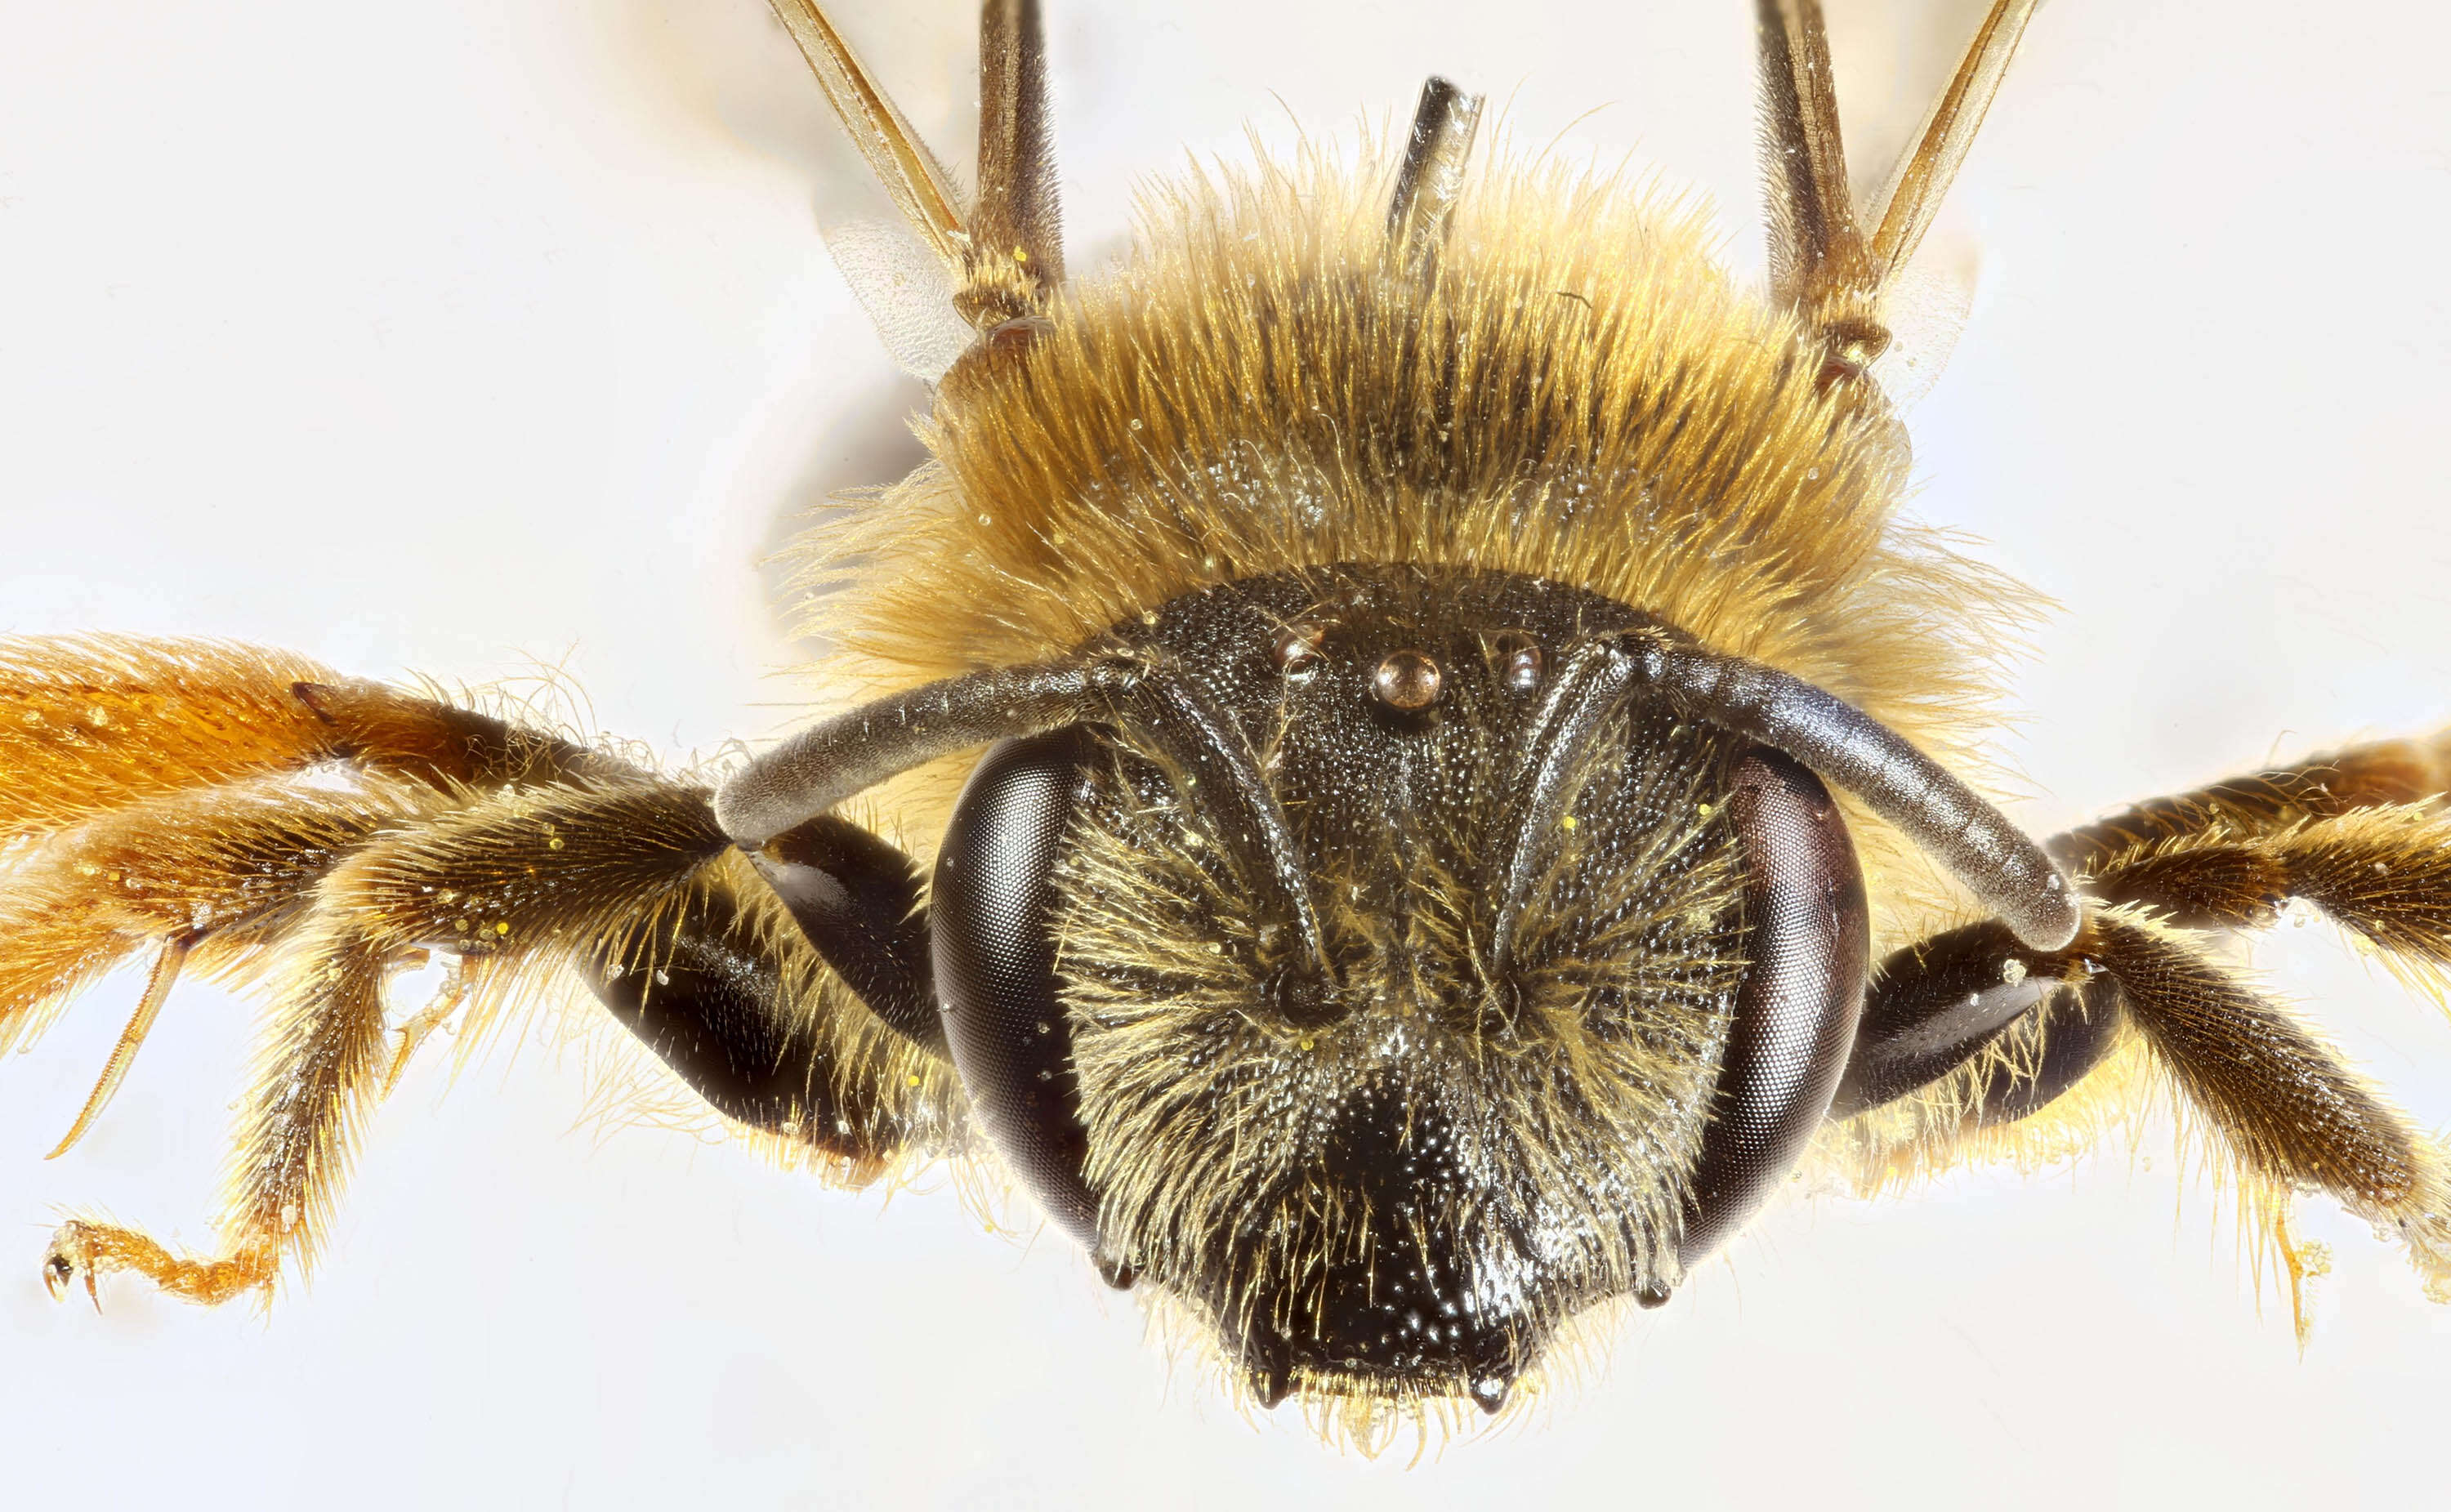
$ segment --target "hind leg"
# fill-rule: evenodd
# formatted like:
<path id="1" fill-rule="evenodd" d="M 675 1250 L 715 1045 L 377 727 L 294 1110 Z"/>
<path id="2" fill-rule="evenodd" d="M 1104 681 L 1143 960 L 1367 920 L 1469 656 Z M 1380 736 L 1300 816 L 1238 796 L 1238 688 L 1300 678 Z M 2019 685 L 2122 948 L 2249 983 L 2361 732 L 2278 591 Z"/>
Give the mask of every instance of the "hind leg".
<path id="1" fill-rule="evenodd" d="M 70 829 L 97 816 L 170 795 L 333 761 L 441 787 L 618 776 L 621 768 L 580 746 L 437 699 L 342 675 L 292 654 L 215 641 L 85 637 L 0 638 L 0 842 Z"/>
<path id="2" fill-rule="evenodd" d="M 909 1148 L 940 1149 L 957 1137 L 958 1089 L 944 1059 L 872 1014 L 814 952 L 788 908 L 730 847 L 701 791 L 642 776 L 625 783 L 515 790 L 385 830 L 348 854 L 316 884 L 309 916 L 284 938 L 252 1090 L 242 1107 L 215 1252 L 177 1255 L 136 1229 L 83 1218 L 62 1227 L 44 1264 L 54 1291 L 116 1268 L 137 1271 L 174 1295 L 210 1304 L 270 1286 L 285 1266 L 311 1267 L 363 1131 L 395 1064 L 383 1012 L 384 978 L 427 951 L 459 957 L 466 1035 L 478 1035 L 522 993 L 549 988 L 566 966 L 584 972 L 615 1016 L 726 1117 L 785 1142 L 846 1182 L 871 1180 Z"/>

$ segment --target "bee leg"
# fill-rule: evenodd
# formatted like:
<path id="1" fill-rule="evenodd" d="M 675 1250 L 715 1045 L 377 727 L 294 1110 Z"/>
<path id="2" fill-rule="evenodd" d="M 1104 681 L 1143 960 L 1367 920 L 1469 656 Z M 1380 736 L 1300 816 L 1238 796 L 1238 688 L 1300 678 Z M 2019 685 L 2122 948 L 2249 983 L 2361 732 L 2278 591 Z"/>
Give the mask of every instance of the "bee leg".
<path id="1" fill-rule="evenodd" d="M 2268 928 L 2293 899 L 2324 911 L 2376 947 L 2422 969 L 2451 965 L 2451 823 L 2438 804 L 2451 782 L 2451 733 L 2420 739 L 2377 742 L 2139 804 L 2110 818 L 2054 836 L 2044 849 L 2081 876 L 2083 890 L 2095 904 L 2147 909 L 2161 925 L 2186 930 Z M 2080 943 L 2058 952 L 2025 951 L 2002 925 L 1992 921 L 1948 932 L 1893 954 L 1875 973 L 1838 1104 L 1840 1116 L 1880 1106 L 1956 1073 L 1996 1044 L 2018 1051 L 1960 1088 L 1966 1105 L 1990 1123 L 2024 1117 L 2069 1090 L 2115 1048 L 2128 1027 L 2121 994 Z"/>
<path id="2" fill-rule="evenodd" d="M 931 940 L 919 869 L 904 853 L 846 820 L 825 814 L 775 837 L 749 856 L 761 877 L 788 909 L 809 945 L 880 1022 L 920 1049 L 941 1060 L 950 1054 L 934 989 Z"/>
<path id="3" fill-rule="evenodd" d="M 614 1017 L 722 1114 L 824 1164 L 828 1174 L 848 1185 L 865 1185 L 903 1154 L 934 1151 L 960 1140 L 961 1098 L 935 1002 L 929 922 L 919 869 L 898 848 L 835 815 L 821 815 L 777 836 L 753 854 L 723 845 L 704 795 L 686 795 L 689 847 L 721 845 L 677 902 L 657 912 L 647 926 L 598 934 L 596 945 L 576 953 L 593 990 Z"/>
<path id="4" fill-rule="evenodd" d="M 184 941 L 183 965 L 209 972 L 234 964 L 248 951 L 276 938 L 307 913 L 318 882 L 344 854 L 382 830 L 441 806 L 441 795 L 422 783 L 376 779 L 351 789 L 309 785 L 277 775 L 142 800 L 47 840 L 0 881 L 0 1049 L 29 1042 L 81 989 L 131 955 Z"/>
<path id="5" fill-rule="evenodd" d="M 2198 804 L 2191 832 L 2174 815 L 2150 838 L 2093 861 L 2088 885 L 2097 903 L 2078 939 L 2059 952 L 2024 952 L 1996 922 L 1950 932 L 1892 958 L 1871 993 L 1836 1111 L 1848 1118 L 1913 1094 L 1911 1111 L 1925 1123 L 2001 1124 L 2028 1115 L 2074 1087 L 2132 1033 L 2237 1170 L 2249 1192 L 2284 1216 L 2289 1192 L 2315 1188 L 2402 1237 L 2430 1289 L 2451 1297 L 2451 1174 L 2441 1151 L 2294 1011 L 2257 993 L 2199 949 L 2189 932 L 2268 927 L 2293 899 L 2310 904 L 2402 963 L 2426 972 L 2451 965 L 2451 816 L 2425 803 L 2382 803 L 2308 818 L 2308 809 L 2337 803 L 2341 791 L 2267 782 L 2252 791 L 2261 809 L 2227 814 Z M 2377 778 L 2364 792 L 2397 797 L 2429 779 Z"/>
<path id="6" fill-rule="evenodd" d="M 216 901 L 218 886 L 243 897 L 273 869 L 272 904 L 206 940 L 204 951 L 251 944 L 268 952 L 274 1006 L 256 1056 L 254 1090 L 243 1100 L 216 1253 L 176 1254 L 136 1229 L 84 1217 L 62 1226 L 44 1263 L 54 1292 L 81 1274 L 89 1289 L 100 1272 L 132 1268 L 173 1295 L 208 1305 L 271 1286 L 285 1258 L 308 1263 L 386 1069 L 385 978 L 421 951 L 437 945 L 475 959 L 497 1008 L 521 967 L 566 939 L 616 928 L 721 850 L 709 818 L 694 833 L 668 811 L 703 798 L 641 782 L 623 788 L 515 790 L 457 809 L 422 783 L 368 784 L 391 804 L 370 808 L 365 795 L 269 780 L 206 790 L 176 805 L 140 806 L 69 836 L 87 845 L 46 870 L 80 879 L 98 835 L 160 842 L 160 875 L 179 889 L 159 898 L 150 884 L 135 895 L 156 906 Z M 53 918 L 125 907 L 117 898 L 69 897 L 37 887 Z M 562 866 L 562 826 L 598 843 L 572 846 Z"/>
<path id="7" fill-rule="evenodd" d="M 1849 1118 L 1954 1079 L 1952 1103 L 1971 1116 L 1996 1123 L 2025 1116 L 2073 1086 L 2115 1047 L 2125 1027 L 2118 993 L 2079 948 L 2041 952 L 2023 946 L 2003 923 L 1988 921 L 1944 933 L 1893 953 L 1878 967 L 1866 997 L 1849 1064 L 1832 1106 L 1833 1118 Z"/>
<path id="8" fill-rule="evenodd" d="M 215 1253 L 176 1255 L 135 1229 L 81 1218 L 62 1227 L 44 1265 L 54 1291 L 108 1269 L 135 1269 L 173 1295 L 209 1304 L 272 1286 L 284 1266 L 309 1267 L 390 1064 L 383 999 L 386 977 L 423 952 L 441 949 L 461 957 L 467 1037 L 473 1041 L 517 998 L 574 964 L 600 985 L 616 964 L 623 985 L 604 996 L 649 1044 L 735 1116 L 812 1149 L 852 1180 L 873 1173 L 911 1130 L 940 1128 L 953 1093 L 952 1074 L 875 1021 L 807 946 L 790 913 L 716 828 L 704 792 L 639 776 L 626 782 L 512 789 L 399 823 L 366 838 L 318 880 L 305 914 L 275 940 L 274 1008 L 241 1116 Z"/>
<path id="9" fill-rule="evenodd" d="M 426 697 L 351 677 L 287 653 L 211 641 L 93 637 L 0 639 L 0 842 L 67 830 L 119 810 L 175 795 L 341 761 L 379 776 L 409 777 L 439 788 L 614 775 L 617 766 L 577 745 Z"/>
<path id="10" fill-rule="evenodd" d="M 338 683 L 337 674 L 303 658 L 208 641 L 83 637 L 0 639 L 0 840 L 69 828 L 99 815 L 171 794 L 306 764 L 331 754 L 332 730 L 292 689 L 303 683 Z"/>
<path id="11" fill-rule="evenodd" d="M 197 939 L 193 933 L 170 935 L 160 948 L 137 1007 L 111 1053 L 101 1075 L 68 1132 L 46 1158 L 56 1159 L 75 1147 L 109 1103 L 149 1033 Z"/>
<path id="12" fill-rule="evenodd" d="M 77 991 L 136 951 L 186 936 L 202 946 L 201 968 L 277 937 L 302 915 L 316 882 L 346 853 L 377 831 L 465 801 L 467 793 L 522 781 L 615 780 L 637 775 L 578 745 L 436 699 L 341 676 L 290 654 L 218 642 L 100 637 L 0 639 L 0 848 L 16 847 L 0 896 L 0 1051 L 34 1036 Z"/>
<path id="13" fill-rule="evenodd" d="M 919 1134 L 915 1090 L 947 1073 L 941 1057 L 888 1033 L 856 1037 L 827 1031 L 829 1024 L 873 1022 L 838 975 L 815 972 L 791 923 L 777 921 L 758 881 L 747 877 L 745 889 L 711 888 L 652 932 L 618 943 L 596 962 L 590 983 L 612 1015 L 723 1116 L 818 1155 L 846 1185 L 862 1185 L 884 1172 Z"/>
<path id="14" fill-rule="evenodd" d="M 2451 1176 L 2442 1152 L 2295 1012 L 2253 992 L 2193 946 L 2181 933 L 2129 909 L 2097 914 L 2094 949 L 2117 982 L 2127 1014 L 2153 1058 L 2236 1168 L 2252 1198 L 2284 1217 L 2289 1193 L 2304 1188 L 2323 1189 L 2353 1213 L 2398 1234 L 2434 1299 L 2451 1302 Z"/>
<path id="15" fill-rule="evenodd" d="M 2192 834 L 2178 834 L 2094 860 L 2085 886 L 2099 902 L 2151 910 L 2159 923 L 2181 930 L 2262 929 L 2278 922 L 2292 902 L 2320 910 L 2371 946 L 2422 971 L 2451 967 L 2451 814 L 2426 803 L 2362 807 L 2324 818 L 2303 818 L 2267 833 L 2255 835 L 2213 819 Z"/>
<path id="16" fill-rule="evenodd" d="M 304 1253 L 321 1224 L 357 1132 L 351 1087 L 364 1079 L 383 1042 L 381 956 L 324 919 L 310 927 L 284 974 L 284 1009 L 259 1061 L 258 1087 L 242 1115 L 242 1135 L 231 1173 L 230 1201 L 219 1225 L 225 1247 L 212 1255 L 177 1254 L 135 1228 L 90 1219 L 73 1219 L 57 1229 L 44 1261 L 44 1278 L 56 1296 L 80 1275 L 90 1296 L 101 1273 L 122 1269 L 137 1270 L 168 1294 L 208 1306 L 272 1286 L 284 1250 Z"/>
<path id="17" fill-rule="evenodd" d="M 446 981 L 433 998 L 394 1031 L 398 1041 L 382 1078 L 381 1095 L 387 1099 L 424 1043 L 466 1005 L 468 972 L 463 958 L 453 957 Z M 415 951 L 402 964 L 411 970 L 427 964 L 431 952 Z"/>
<path id="18" fill-rule="evenodd" d="M 2099 909 L 2069 950 L 2038 958 L 1994 923 L 1955 930 L 1891 957 L 1869 995 L 1854 1052 L 1833 1108 L 1884 1174 L 1941 1164 L 1963 1134 L 2015 1124 L 2074 1090 L 2125 1045 L 2140 1040 L 2148 1063 L 2180 1096 L 2195 1128 L 2229 1164 L 2243 1189 L 2283 1233 L 2291 1193 L 2317 1188 L 2400 1239 L 2436 1300 L 2451 1300 L 2451 1170 L 2441 1150 L 2293 1011 L 2254 992 L 2174 928 L 2137 909 Z"/>
<path id="19" fill-rule="evenodd" d="M 1864 208 L 1870 233 L 1862 229 L 1845 159 L 1820 0 L 1758 0 L 1757 27 L 1762 91 L 1762 127 L 1774 291 L 1821 337 L 1824 384 L 1861 378 L 1892 339 L 1880 308 L 1886 284 L 1911 259 L 1974 138 L 2035 6 L 2035 0 L 1995 0 L 1915 146 L 1892 177 L 1881 203 Z"/>
<path id="20" fill-rule="evenodd" d="M 2188 793 L 2147 800 L 2102 821 L 2068 832 L 2048 842 L 2052 854 L 2076 871 L 2091 874 L 2140 847 L 2178 840 L 2202 840 L 2214 830 L 2235 836 L 2269 835 L 2311 819 L 2336 818 L 2361 809 L 2435 801 L 2451 790 L 2451 731 L 2425 737 L 2380 741 L 2315 757 L 2295 765 L 2231 778 Z"/>

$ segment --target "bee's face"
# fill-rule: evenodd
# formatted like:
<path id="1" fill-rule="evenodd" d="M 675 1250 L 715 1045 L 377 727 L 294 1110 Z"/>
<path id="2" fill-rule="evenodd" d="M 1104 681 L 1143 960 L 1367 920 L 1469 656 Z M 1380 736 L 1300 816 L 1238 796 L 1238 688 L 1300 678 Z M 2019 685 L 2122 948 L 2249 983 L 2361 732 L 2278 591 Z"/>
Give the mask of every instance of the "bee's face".
<path id="1" fill-rule="evenodd" d="M 298 1310 L 271 1325 L 106 1293 L 103 1344 L 33 1284 L 26 1227 L 0 1303 L 32 1488 L 136 1500 L 248 1462 L 267 1414 L 315 1464 L 384 1452 L 403 1420 L 434 1424 L 380 1502 L 431 1500 L 480 1474 L 509 1501 L 670 1498 L 1070 1505 L 1169 1499 L 1237 1507 L 1324 1484 L 1374 1508 L 1497 1490 L 1529 1502 L 1627 1498 L 1627 1451 L 1656 1447 L 1638 1483 L 1661 1502 L 1724 1497 L 1731 1463 L 1764 1500 L 1883 1476 L 1901 1505 L 1951 1505 L 2010 1457 L 2035 1503 L 2125 1481 L 2270 1495 L 2275 1483 L 2422 1484 L 2430 1436 L 2393 1429 L 2451 1389 L 2451 1354 L 2391 1262 L 2355 1260 L 2363 1227 L 2318 1207 L 2310 1232 L 2341 1248 L 2316 1348 L 2302 1363 L 2209 1233 L 2203 1180 L 2153 1133 L 2054 1182 L 1987 1172 L 1908 1201 L 1790 1208 L 1644 1322 L 1568 1411 L 1402 1476 L 1326 1461 L 1282 1420 L 1253 1433 L 1175 1386 L 1128 1303 L 1100 1306 L 1069 1244 L 983 1245 L 953 1202 L 840 1193 L 657 1129 L 583 1139 L 578 1064 L 525 1055 L 458 1079 L 422 1061 L 375 1129 L 402 1155 L 362 1174 L 344 1237 Z M 414 16 L 277 3 L 242 24 L 100 28 L 96 8 L 17 8 L 0 61 L 11 111 L 10 556 L 0 609 L 12 632 L 139 626 L 316 648 L 374 674 L 416 667 L 476 684 L 574 647 L 600 725 L 697 751 L 787 728 L 770 670 L 798 656 L 753 565 L 829 489 L 884 482 L 916 461 L 893 369 L 814 243 L 811 213 L 887 214 L 761 4 L 501 7 L 443 0 Z M 2036 26 L 1955 197 L 1987 259 L 1984 302 L 1916 424 L 1922 516 L 1973 532 L 2061 603 L 2015 696 L 2037 830 L 2338 733 L 2424 729 L 2442 717 L 2444 343 L 2440 8 L 2398 0 L 2346 28 L 2303 7 L 2055 2 Z M 1566 151 L 1626 149 L 1710 189 L 1740 260 L 1754 248 L 1749 6 L 1429 5 L 1259 4 L 1149 22 L 1145 5 L 1052 4 L 1078 262 L 1121 243 L 1128 184 L 1176 167 L 1184 142 L 1239 154 L 1245 119 L 1274 142 L 1401 113 L 1426 69 L 1472 69 L 1528 145 L 1573 127 Z M 117 1107 L 125 1124 L 44 1165 L 119 1027 L 105 1011 L 69 1018 L 0 1110 L 21 1217 L 58 1195 L 203 1224 L 245 1005 L 197 981 L 154 1036 Z M 2329 1005 L 2358 1056 L 2430 1118 L 2451 1105 L 2429 1013 L 2310 927 L 2263 952 L 2287 992 Z M 1850 128 L 1887 104 L 1912 123 L 1981 5 L 1878 1 L 1828 8 Z M 975 6 L 859 3 L 839 10 L 930 140 L 960 157 Z M 181 1452 L 93 1457 L 90 1435 L 172 1425 Z M 1763 1424 L 1790 1424 L 1803 1452 L 1761 1454 Z M 2031 1455 L 2071 1431 L 2095 1452 Z"/>
<path id="2" fill-rule="evenodd" d="M 1505 799 L 1559 659 L 1581 638 L 1639 618 L 1607 600 L 1519 578 L 1379 566 L 1245 581 L 1177 601 L 1131 635 L 1180 662 L 1233 721 L 1289 832 L 1311 917 L 1274 893 L 1216 780 L 1119 736 L 1080 732 L 1008 744 L 974 777 L 938 876 L 939 983 L 965 1073 L 1004 1151 L 1108 1263 L 1170 1293 L 1207 1322 L 1258 1396 L 1466 1397 L 1495 1410 L 1566 1316 L 1612 1296 L 1665 1297 L 1698 1238 L 1742 1215 L 1712 1207 L 1708 1135 L 1723 1110 L 1730 1051 L 1756 952 L 1784 950 L 1747 893 L 1762 837 L 1734 795 L 1755 762 L 1743 741 L 1640 703 L 1615 718 L 1559 815 L 1535 820 Z M 1808 1017 L 1849 1016 L 1858 984 L 1835 961 L 1806 960 Z M 1839 829 L 1838 910 L 1861 925 L 1862 898 Z M 1027 934 L 1044 917 L 1026 968 L 990 939 Z M 1794 1120 L 1817 1121 L 1827 1083 L 1798 1091 Z M 1506 874 L 1520 866 L 1532 881 L 1511 904 Z"/>

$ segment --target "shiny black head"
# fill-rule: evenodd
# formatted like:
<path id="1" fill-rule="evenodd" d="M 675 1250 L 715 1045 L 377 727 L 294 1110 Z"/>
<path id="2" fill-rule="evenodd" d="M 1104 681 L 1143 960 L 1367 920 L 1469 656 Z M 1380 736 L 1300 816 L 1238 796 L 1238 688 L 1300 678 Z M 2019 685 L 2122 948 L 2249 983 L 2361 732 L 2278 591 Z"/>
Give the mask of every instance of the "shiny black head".
<path id="1" fill-rule="evenodd" d="M 974 773 L 940 854 L 932 896 L 937 982 L 950 1043 L 988 1131 L 1013 1166 L 1109 1272 L 1157 1286 L 1206 1320 L 1262 1402 L 1294 1391 L 1370 1404 L 1459 1397 L 1496 1411 L 1565 1318 L 1610 1297 L 1664 1298 L 1689 1262 L 1749 1215 L 1821 1118 L 1852 1032 L 1864 975 L 1865 900 L 1847 834 L 1821 785 L 1789 759 L 1642 697 L 1582 709 L 1558 679 L 1579 645 L 1644 622 L 1631 608 L 1516 576 L 1357 566 L 1231 584 L 1180 600 L 1118 638 L 1175 678 L 1165 712 L 1004 743 Z M 1588 717 L 1590 738 L 1559 745 L 1560 722 Z"/>

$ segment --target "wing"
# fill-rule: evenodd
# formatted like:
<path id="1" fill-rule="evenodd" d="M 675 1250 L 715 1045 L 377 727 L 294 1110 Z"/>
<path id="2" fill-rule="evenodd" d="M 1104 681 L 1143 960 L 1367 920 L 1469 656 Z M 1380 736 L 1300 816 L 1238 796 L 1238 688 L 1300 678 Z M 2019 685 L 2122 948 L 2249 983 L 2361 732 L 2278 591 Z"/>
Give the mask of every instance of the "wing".
<path id="1" fill-rule="evenodd" d="M 1894 332 L 1892 309 L 1898 277 L 1912 260 L 1974 138 L 2034 9 L 2034 0 L 1995 0 L 1953 75 L 1883 193 L 1859 214 L 1849 183 L 1820 0 L 1760 0 L 1758 18 L 1773 290 L 1818 333 L 1824 355 L 1824 383 L 1862 379 L 1890 347 Z"/>
<path id="2" fill-rule="evenodd" d="M 980 187 L 976 201 L 965 210 L 944 168 L 851 49 L 839 28 L 814 0 L 773 0 L 774 9 L 808 61 L 833 108 L 909 227 L 950 280 L 951 307 L 970 327 L 982 332 L 1035 316 L 1063 279 L 1060 204 L 1051 157 L 1043 24 L 1037 0 L 987 0 L 981 16 Z M 913 321 L 881 314 L 872 271 L 883 270 L 885 286 L 911 282 L 905 256 L 877 253 L 877 239 L 854 234 L 848 256 L 838 236 L 836 255 L 902 365 L 924 376 L 934 369 L 943 333 L 932 319 L 915 323 L 926 334 L 913 351 Z"/>

